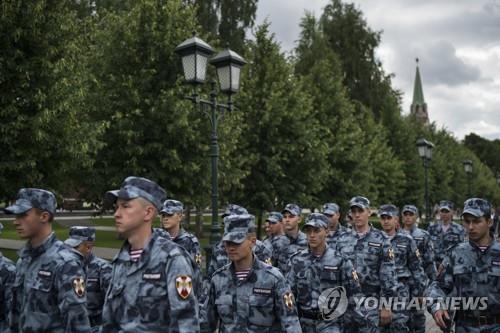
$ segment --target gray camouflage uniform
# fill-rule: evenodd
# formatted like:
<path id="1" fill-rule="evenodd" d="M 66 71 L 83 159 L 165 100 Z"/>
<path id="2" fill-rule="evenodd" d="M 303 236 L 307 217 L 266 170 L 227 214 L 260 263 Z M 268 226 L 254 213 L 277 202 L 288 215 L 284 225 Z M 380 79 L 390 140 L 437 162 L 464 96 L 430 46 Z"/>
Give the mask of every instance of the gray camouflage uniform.
<path id="1" fill-rule="evenodd" d="M 282 274 L 274 267 L 259 261 L 253 254 L 253 264 L 249 273 L 244 280 L 238 280 L 233 263 L 225 266 L 216 271 L 211 278 L 207 309 L 207 320 L 212 333 L 218 328 L 218 332 L 223 333 L 242 332 L 274 333 L 278 332 L 297 333 L 301 331 L 293 295 Z M 246 238 L 248 233 L 255 232 L 255 224 L 253 215 L 232 215 L 225 218 L 225 232 L 223 240 L 241 244 Z"/>
<path id="2" fill-rule="evenodd" d="M 422 296 L 427 285 L 427 278 L 421 264 L 420 255 L 415 242 L 411 237 L 398 231 L 392 238 L 388 236 L 391 240 L 391 244 L 395 255 L 395 261 L 396 273 L 398 281 L 398 298 L 407 300 L 406 305 L 410 301 L 410 297 L 415 296 Z M 409 318 L 409 312 L 402 309 L 395 309 L 392 322 L 383 332 L 409 332 L 408 322 Z"/>
<path id="3" fill-rule="evenodd" d="M 351 300 L 350 304 L 353 305 L 352 296 L 362 296 L 358 277 L 351 261 L 343 257 L 332 248 L 327 246 L 324 253 L 320 257 L 316 256 L 307 248 L 295 253 L 290 259 L 287 278 L 297 302 L 298 312 L 303 332 L 313 333 L 320 332 L 342 332 L 343 328 L 342 321 L 343 317 L 331 319 L 325 318 L 324 309 L 320 309 L 320 294 L 329 288 L 344 287 L 347 295 Z M 328 220 L 322 214 L 316 213 L 312 213 L 303 227 L 327 228 Z"/>
<path id="4" fill-rule="evenodd" d="M 415 241 L 417 245 L 424 270 L 428 279 L 428 283 L 436 279 L 437 269 L 436 271 L 434 248 L 428 232 L 413 225 L 411 230 L 401 229 L 402 232 L 412 237 Z M 411 333 L 425 333 L 425 326 L 426 318 L 424 309 L 412 309 L 410 312 L 410 316 L 408 324 Z M 415 215 L 418 215 L 418 209 L 413 205 L 405 205 L 402 211 L 403 215 L 407 211 L 411 212 Z M 413 297 L 423 296 L 412 293 Z"/>
<path id="5" fill-rule="evenodd" d="M 449 229 L 445 232 L 443 230 L 443 223 L 440 221 L 438 221 L 428 227 L 427 231 L 429 234 L 433 244 L 435 254 L 436 268 L 441 263 L 449 248 L 454 246 L 459 243 L 463 242 L 465 238 L 465 231 L 463 227 L 459 224 L 452 221 L 451 220 Z M 440 202 L 440 209 L 444 209 L 453 210 L 455 205 L 449 201 L 444 200 Z"/>
<path id="6" fill-rule="evenodd" d="M 434 299 L 443 298 L 447 296 L 462 297 L 487 297 L 487 305 L 486 309 L 467 310 L 463 309 L 458 311 L 455 315 L 455 328 L 457 333 L 500 333 L 500 242 L 494 240 L 486 249 L 482 250 L 472 241 L 460 243 L 451 248 L 448 254 L 443 261 L 436 280 L 432 282 L 427 291 L 427 296 Z M 463 214 L 471 214 L 477 217 L 488 216 L 491 212 L 491 206 L 487 201 L 482 199 L 473 198 L 466 201 Z M 438 302 L 434 302 L 428 309 L 433 314 L 440 309 Z"/>
<path id="7" fill-rule="evenodd" d="M 111 281 L 106 296 L 103 312 L 103 324 L 100 332 L 167 332 L 171 333 L 186 332 L 199 332 L 198 302 L 194 293 L 194 284 L 196 284 L 192 263 L 186 251 L 170 240 L 164 238 L 160 232 L 152 232 L 151 237 L 145 246 L 139 259 L 134 261 L 130 258 L 130 243 L 126 240 L 119 252 L 112 261 L 113 268 Z M 138 177 L 127 177 L 119 190 L 110 191 L 106 193 L 106 201 L 116 201 L 117 197 L 127 200 L 141 197 L 154 204 L 159 212 L 162 208 L 162 203 L 165 197 L 165 190 L 150 180 Z"/>
<path id="8" fill-rule="evenodd" d="M 38 247 L 33 248 L 29 240 L 19 253 L 20 257 L 16 265 L 16 274 L 12 292 L 12 308 L 9 319 L 9 325 L 12 333 L 23 332 L 49 332 L 53 333 L 66 332 L 91 332 L 86 305 L 86 291 L 84 270 L 81 262 L 82 258 L 79 253 L 65 246 L 63 242 L 57 240 L 53 231 Z M 35 208 L 49 213 L 54 216 L 56 208 L 56 200 L 54 194 L 46 190 L 30 188 L 19 189 L 16 202 L 4 210 L 8 214 L 21 215 Z"/>
<path id="9" fill-rule="evenodd" d="M 112 268 L 109 262 L 90 253 L 90 254 L 82 259 L 86 276 L 87 296 L 87 308 L 89 315 L 89 320 L 93 331 L 97 332 L 97 331 L 102 323 L 102 310 L 105 298 L 105 296 L 111 277 Z M 69 238 L 65 240 L 65 244 L 74 249 L 84 242 L 95 242 L 95 228 L 86 226 L 72 226 L 69 231 Z"/>
<path id="10" fill-rule="evenodd" d="M 379 230 L 370 227 L 370 229 L 362 238 L 355 232 L 350 234 L 346 233 L 339 238 L 337 244 L 337 251 L 352 261 L 358 274 L 363 295 L 367 297 L 397 297 L 397 283 L 393 250 L 387 237 Z M 357 328 L 349 327 L 350 331 L 371 332 L 377 332 L 379 324 L 379 312 L 377 308 L 368 313 L 369 325 L 365 328 Z"/>
<path id="11" fill-rule="evenodd" d="M 12 302 L 12 287 L 15 279 L 16 269 L 15 264 L 9 259 L 3 256 L 0 251 L 0 332 L 6 332 L 8 328 L 8 315 L 10 311 Z M 0 233 L 3 228 L 3 226 L 0 222 Z"/>

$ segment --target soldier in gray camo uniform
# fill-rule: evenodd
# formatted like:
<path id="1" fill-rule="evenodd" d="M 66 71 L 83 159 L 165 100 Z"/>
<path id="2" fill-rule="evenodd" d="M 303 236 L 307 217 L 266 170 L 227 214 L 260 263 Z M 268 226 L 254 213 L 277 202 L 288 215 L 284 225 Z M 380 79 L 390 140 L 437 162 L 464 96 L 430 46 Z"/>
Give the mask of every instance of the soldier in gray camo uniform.
<path id="1" fill-rule="evenodd" d="M 353 306 L 352 296 L 362 297 L 358 276 L 351 261 L 341 256 L 335 249 L 328 246 L 326 241 L 328 222 L 327 217 L 320 213 L 311 213 L 303 227 L 308 239 L 309 247 L 296 253 L 290 258 L 287 278 L 296 299 L 299 317 L 303 332 L 311 333 L 324 332 L 343 332 L 342 316 L 328 316 L 328 311 L 336 311 L 321 304 L 320 295 L 332 288 L 341 288 L 345 296 L 350 298 Z"/>
<path id="2" fill-rule="evenodd" d="M 288 267 L 288 262 L 293 254 L 303 249 L 307 248 L 307 236 L 299 229 L 299 224 L 301 220 L 301 208 L 296 204 L 291 203 L 286 205 L 282 211 L 285 234 L 288 239 L 289 243 L 285 245 L 284 242 L 277 252 L 276 261 L 275 265 L 281 270 L 284 275 L 286 275 Z"/>
<path id="3" fill-rule="evenodd" d="M 397 283 L 394 258 L 394 252 L 387 237 L 379 230 L 374 228 L 369 225 L 370 210 L 370 201 L 365 197 L 357 196 L 350 200 L 350 210 L 353 220 L 354 232 L 350 234 L 348 233 L 343 234 L 337 241 L 337 251 L 351 260 L 358 274 L 363 296 L 368 297 L 386 297 L 388 298 L 397 296 Z M 379 326 L 383 326 L 391 322 L 392 318 L 392 311 L 387 308 L 368 310 L 367 326 L 363 327 L 355 326 L 355 322 L 346 317 L 345 324 L 346 332 L 379 332 Z"/>
<path id="4" fill-rule="evenodd" d="M 8 315 L 10 311 L 12 302 L 12 288 L 15 278 L 16 271 L 15 264 L 9 259 L 3 256 L 0 251 L 0 332 L 7 332 L 8 328 Z M 3 226 L 0 222 L 0 235 L 3 228 Z"/>
<path id="5" fill-rule="evenodd" d="M 93 253 L 93 249 L 95 240 L 95 228 L 84 226 L 72 226 L 69 231 L 69 238 L 64 241 L 66 245 L 81 253 L 83 257 L 84 268 L 86 276 L 87 296 L 87 307 L 91 326 L 94 332 L 97 332 L 102 322 L 102 313 L 106 292 L 110 283 L 112 268 L 108 261 L 98 257 Z"/>
<path id="6" fill-rule="evenodd" d="M 285 235 L 283 228 L 283 215 L 279 212 L 270 212 L 266 219 L 266 227 L 269 231 L 269 235 L 263 242 L 267 248 L 271 249 L 272 255 L 272 260 L 273 265 L 277 266 L 278 259 L 278 255 L 283 249 L 289 245 L 289 239 Z"/>
<path id="7" fill-rule="evenodd" d="M 418 210 L 416 206 L 412 205 L 405 205 L 402 210 L 403 227 L 400 231 L 412 237 L 415 241 L 420 254 L 421 261 L 429 283 L 436 279 L 436 270 L 433 243 L 428 232 L 417 227 L 416 222 L 418 214 Z M 426 319 L 425 314 L 425 310 L 421 309 L 414 309 L 410 311 L 410 317 L 408 324 L 411 333 L 425 333 L 425 323 Z M 419 297 L 423 295 L 412 294 L 413 297 Z"/>
<path id="8" fill-rule="evenodd" d="M 465 237 L 465 230 L 460 224 L 453 222 L 454 208 L 454 203 L 447 200 L 442 200 L 439 204 L 440 220 L 429 226 L 427 230 L 433 243 L 435 253 L 436 267 L 441 263 L 449 248 L 450 248 L 464 241 Z"/>
<path id="9" fill-rule="evenodd" d="M 350 233 L 353 231 L 348 228 L 341 225 L 339 221 L 340 217 L 341 217 L 340 210 L 339 206 L 335 203 L 325 203 L 322 208 L 322 213 L 327 217 L 329 221 L 328 228 L 327 242 L 330 247 L 335 248 L 338 239 L 342 234 L 346 233 Z"/>
<path id="10" fill-rule="evenodd" d="M 214 273 L 211 279 L 209 297 L 207 309 L 207 319 L 211 332 L 228 333 L 238 332 L 273 333 L 281 332 L 292 333 L 301 332 L 294 297 L 285 279 L 279 270 L 258 260 L 252 250 L 256 240 L 256 234 L 255 221 L 253 215 L 243 214 L 245 215 L 232 215 L 225 217 L 225 233 L 223 239 L 231 263 L 221 268 Z"/>
<path id="11" fill-rule="evenodd" d="M 53 333 L 66 332 L 91 332 L 87 309 L 85 278 L 81 255 L 75 251 L 65 246 L 61 241 L 57 240 L 55 234 L 52 230 L 52 224 L 56 208 L 56 200 L 53 193 L 42 189 L 30 188 L 24 188 L 19 190 L 15 203 L 4 210 L 8 214 L 15 214 L 14 224 L 20 237 L 28 240 L 25 246 L 18 252 L 20 257 L 16 266 L 16 275 L 12 291 L 12 307 L 9 320 L 9 325 L 12 333 L 23 332 L 49 332 Z"/>
<path id="12" fill-rule="evenodd" d="M 211 258 L 208 266 L 206 275 L 207 279 L 210 279 L 213 273 L 218 269 L 230 263 L 226 250 L 225 250 L 223 241 L 221 239 L 212 249 Z M 257 239 L 253 250 L 257 258 L 262 261 L 270 265 L 272 261 L 272 250 L 266 246 L 263 242 Z M 237 215 L 248 214 L 247 209 L 241 206 L 234 204 L 229 204 L 226 208 L 225 212 L 222 214 L 222 218 L 231 215 Z"/>
<path id="13" fill-rule="evenodd" d="M 393 309 L 394 314 L 392 322 L 381 329 L 383 333 L 396 332 L 409 332 L 409 312 L 406 307 L 410 304 L 410 296 L 423 297 L 424 291 L 427 285 L 427 278 L 423 269 L 418 248 L 415 241 L 410 236 L 398 231 L 399 219 L 399 209 L 395 206 L 391 204 L 386 204 L 379 207 L 378 213 L 383 231 L 389 237 L 395 256 L 395 264 L 398 283 L 398 297 L 401 305 L 405 304 L 404 308 Z"/>
<path id="14" fill-rule="evenodd" d="M 111 282 L 106 297 L 103 313 L 103 323 L 100 332 L 176 332 L 199 332 L 198 305 L 193 289 L 193 268 L 189 258 L 185 256 L 183 249 L 173 242 L 152 231 L 152 224 L 161 209 L 165 196 L 165 190 L 150 180 L 139 177 L 127 177 L 119 190 L 107 191 L 105 202 L 116 202 L 116 209 L 114 215 L 117 232 L 126 241 L 112 262 L 113 269 Z"/>
<path id="15" fill-rule="evenodd" d="M 478 302 L 479 307 L 475 309 L 468 309 L 462 308 L 458 309 L 454 317 L 456 333 L 500 333 L 500 242 L 494 240 L 489 230 L 492 224 L 491 213 L 491 205 L 487 200 L 479 198 L 471 198 L 464 202 L 463 223 L 469 238 L 467 242 L 460 243 L 451 248 L 441 264 L 442 268 L 438 270 L 438 278 L 432 282 L 427 291 L 427 296 L 433 299 L 443 298 L 447 296 L 464 297 L 485 298 L 487 302 Z M 429 308 L 438 326 L 444 329 L 449 329 L 451 325 L 451 314 L 438 302 L 434 302 Z"/>
<path id="16" fill-rule="evenodd" d="M 199 242 L 196 236 L 184 230 L 181 225 L 184 214 L 184 208 L 182 202 L 169 199 L 164 202 L 160 213 L 162 220 L 162 226 L 169 234 L 172 241 L 181 246 L 189 253 L 193 261 L 199 266 L 201 265 L 202 259 Z"/>

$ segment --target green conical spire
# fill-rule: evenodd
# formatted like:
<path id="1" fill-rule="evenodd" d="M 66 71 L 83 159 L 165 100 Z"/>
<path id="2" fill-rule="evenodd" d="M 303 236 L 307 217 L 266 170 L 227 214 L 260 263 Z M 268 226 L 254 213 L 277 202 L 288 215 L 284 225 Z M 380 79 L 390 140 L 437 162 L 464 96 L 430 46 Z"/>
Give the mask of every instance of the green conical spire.
<path id="1" fill-rule="evenodd" d="M 412 104 L 417 105 L 424 105 L 425 103 L 423 92 L 422 83 L 418 65 L 419 60 L 420 59 L 416 58 L 416 62 L 417 64 L 416 69 L 416 73 L 414 85 L 413 100 Z"/>

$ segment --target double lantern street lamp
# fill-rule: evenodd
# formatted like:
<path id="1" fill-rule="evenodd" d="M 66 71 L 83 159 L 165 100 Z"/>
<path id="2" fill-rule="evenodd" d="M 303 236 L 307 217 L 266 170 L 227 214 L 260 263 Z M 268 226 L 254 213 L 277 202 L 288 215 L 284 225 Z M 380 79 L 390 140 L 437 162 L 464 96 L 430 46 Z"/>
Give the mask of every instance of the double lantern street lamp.
<path id="1" fill-rule="evenodd" d="M 424 184 L 425 192 L 425 218 L 427 223 L 429 223 L 431 214 L 430 209 L 429 199 L 428 182 L 428 170 L 430 163 L 432 159 L 432 151 L 434 147 L 434 144 L 422 138 L 417 140 L 416 144 L 418 149 L 418 154 L 422 159 L 425 173 L 424 174 L 424 178 L 425 186 Z"/>
<path id="2" fill-rule="evenodd" d="M 245 60 L 235 52 L 228 49 L 223 50 L 211 58 L 209 58 L 214 52 L 211 46 L 193 34 L 193 37 L 186 40 L 176 47 L 175 51 L 182 59 L 183 69 L 186 83 L 191 84 L 193 88 L 192 95 L 184 97 L 192 101 L 195 108 L 199 108 L 200 111 L 208 117 L 211 125 L 210 147 L 211 167 L 211 203 L 212 215 L 210 239 L 210 247 L 214 245 L 221 239 L 221 229 L 218 219 L 218 163 L 219 151 L 217 131 L 218 123 L 226 111 L 232 111 L 234 108 L 232 100 L 232 94 L 238 92 L 239 88 L 241 68 L 246 64 Z M 198 91 L 198 87 L 205 83 L 206 77 L 207 63 L 213 64 L 216 70 L 221 92 L 227 94 L 227 104 L 222 104 L 217 102 L 217 93 L 215 80 L 211 80 L 211 89 L 208 100 L 200 98 Z"/>
<path id="3" fill-rule="evenodd" d="M 464 170 L 467 176 L 468 191 L 468 195 L 470 198 L 472 194 L 471 189 L 471 185 L 473 169 L 473 162 L 470 160 L 465 160 L 461 163 L 463 163 Z"/>

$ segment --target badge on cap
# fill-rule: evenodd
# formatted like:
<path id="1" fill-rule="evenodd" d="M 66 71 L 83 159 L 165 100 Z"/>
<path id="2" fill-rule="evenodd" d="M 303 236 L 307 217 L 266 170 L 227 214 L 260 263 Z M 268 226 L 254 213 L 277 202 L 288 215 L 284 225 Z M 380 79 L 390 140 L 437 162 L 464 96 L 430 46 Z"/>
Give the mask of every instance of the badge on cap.
<path id="1" fill-rule="evenodd" d="M 187 299 L 191 293 L 192 289 L 192 280 L 190 276 L 186 275 L 181 275 L 176 278 L 175 283 L 178 294 L 182 299 Z"/>
<path id="2" fill-rule="evenodd" d="M 288 291 L 289 292 L 285 292 L 284 296 L 283 294 L 284 303 L 289 310 L 293 310 L 294 306 L 294 297 L 292 293 Z"/>
<path id="3" fill-rule="evenodd" d="M 73 287 L 74 291 L 78 297 L 83 297 L 85 294 L 85 282 L 83 278 L 81 277 L 75 277 L 77 278 L 73 279 Z"/>

